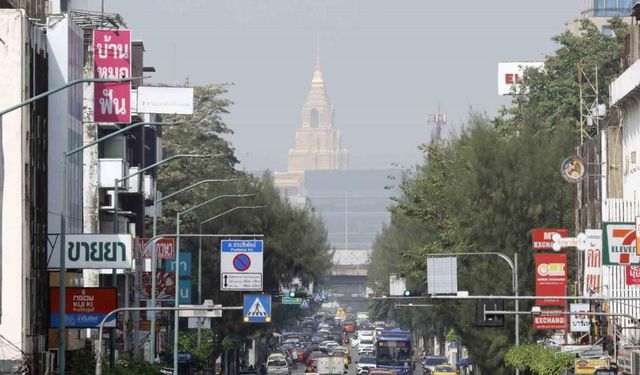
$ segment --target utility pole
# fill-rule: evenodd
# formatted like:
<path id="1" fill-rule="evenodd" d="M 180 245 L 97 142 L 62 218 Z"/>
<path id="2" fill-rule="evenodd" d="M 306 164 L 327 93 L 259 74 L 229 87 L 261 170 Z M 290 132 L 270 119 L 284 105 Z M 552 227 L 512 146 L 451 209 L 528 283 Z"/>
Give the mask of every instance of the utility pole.
<path id="1" fill-rule="evenodd" d="M 434 140 L 442 140 L 442 130 L 443 126 L 447 123 L 446 117 L 446 113 L 442 113 L 439 105 L 437 113 L 428 114 L 428 118 L 427 123 L 430 124 L 432 123 L 435 124 L 435 135 Z"/>

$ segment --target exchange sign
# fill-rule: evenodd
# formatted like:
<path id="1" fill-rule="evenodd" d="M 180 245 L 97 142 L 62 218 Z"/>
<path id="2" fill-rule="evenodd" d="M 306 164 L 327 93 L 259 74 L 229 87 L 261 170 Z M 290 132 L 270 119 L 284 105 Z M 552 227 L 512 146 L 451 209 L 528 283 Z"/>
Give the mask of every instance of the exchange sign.
<path id="1" fill-rule="evenodd" d="M 533 325 L 535 330 L 562 330 L 566 329 L 567 323 L 566 315 L 554 315 L 549 313 L 558 312 L 562 312 L 562 310 L 546 310 L 548 311 L 543 311 L 543 315 L 533 316 Z"/>
<path id="2" fill-rule="evenodd" d="M 536 274 L 536 296 L 565 296 L 567 284 L 567 254 L 535 254 Z M 561 300 L 550 300 L 536 300 L 536 305 L 541 306 L 564 306 L 565 302 Z"/>
<path id="3" fill-rule="evenodd" d="M 537 228 L 532 230 L 531 234 L 532 236 L 532 245 L 533 249 L 538 250 L 553 250 L 553 242 L 554 242 L 552 237 L 554 234 L 558 234 L 562 237 L 569 237 L 569 230 L 565 228 L 550 229 L 546 228 Z"/>

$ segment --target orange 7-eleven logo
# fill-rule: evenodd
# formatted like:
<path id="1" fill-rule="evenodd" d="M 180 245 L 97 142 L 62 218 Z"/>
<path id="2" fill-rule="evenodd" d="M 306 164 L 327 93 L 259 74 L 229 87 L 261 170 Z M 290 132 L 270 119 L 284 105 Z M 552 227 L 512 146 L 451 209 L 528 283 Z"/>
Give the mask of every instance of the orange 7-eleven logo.
<path id="1" fill-rule="evenodd" d="M 638 264 L 638 258 L 636 252 L 636 240 L 635 225 L 632 223 L 604 223 L 608 230 L 605 230 L 606 242 L 605 258 L 608 258 L 606 264 Z"/>

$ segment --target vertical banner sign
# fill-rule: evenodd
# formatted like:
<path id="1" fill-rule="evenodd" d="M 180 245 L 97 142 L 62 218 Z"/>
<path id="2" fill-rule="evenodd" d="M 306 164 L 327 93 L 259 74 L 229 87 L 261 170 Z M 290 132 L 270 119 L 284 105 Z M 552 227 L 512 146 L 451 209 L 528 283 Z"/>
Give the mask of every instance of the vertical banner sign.
<path id="1" fill-rule="evenodd" d="M 640 244 L 640 216 L 636 216 L 635 221 L 635 230 L 636 240 L 636 244 Z M 636 246 L 636 255 L 640 255 L 638 248 L 638 246 Z"/>
<path id="2" fill-rule="evenodd" d="M 639 286 L 640 284 L 640 266 L 626 266 L 625 268 L 626 280 L 626 285 L 629 286 Z"/>
<path id="3" fill-rule="evenodd" d="M 588 296 L 594 294 L 602 294 L 602 258 L 603 254 L 602 247 L 602 230 L 596 229 L 585 229 L 586 241 L 584 277 L 583 295 Z"/>
<path id="4" fill-rule="evenodd" d="M 603 233 L 604 243 L 603 252 L 604 250 L 603 264 L 608 265 L 640 265 L 640 257 L 637 253 L 636 248 L 636 226 L 634 222 L 628 223 L 619 223 L 603 223 Z"/>
<path id="5" fill-rule="evenodd" d="M 565 296 L 567 285 L 567 254 L 535 254 L 536 276 L 536 296 Z M 536 305 L 541 306 L 565 306 L 565 301 L 559 300 L 536 300 Z"/>
<path id="6" fill-rule="evenodd" d="M 562 238 L 569 237 L 569 230 L 565 228 L 557 229 L 553 229 L 537 228 L 532 230 L 531 234 L 532 238 L 532 246 L 534 250 L 553 250 L 553 242 L 552 236 L 555 234 L 559 234 Z"/>
<path id="7" fill-rule="evenodd" d="M 96 29 L 93 33 L 93 44 L 94 78 L 119 79 L 131 77 L 131 31 L 123 29 L 108 30 L 104 29 Z M 131 82 L 115 83 L 94 83 L 94 121 L 102 123 L 131 123 Z"/>

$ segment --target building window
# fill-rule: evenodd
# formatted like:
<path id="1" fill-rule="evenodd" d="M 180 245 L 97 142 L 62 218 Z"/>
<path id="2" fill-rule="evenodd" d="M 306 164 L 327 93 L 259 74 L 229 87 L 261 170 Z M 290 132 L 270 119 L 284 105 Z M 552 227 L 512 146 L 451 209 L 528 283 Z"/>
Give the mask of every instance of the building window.
<path id="1" fill-rule="evenodd" d="M 318 127 L 319 125 L 319 114 L 318 112 L 315 108 L 311 110 L 310 115 L 310 126 L 314 128 Z"/>

